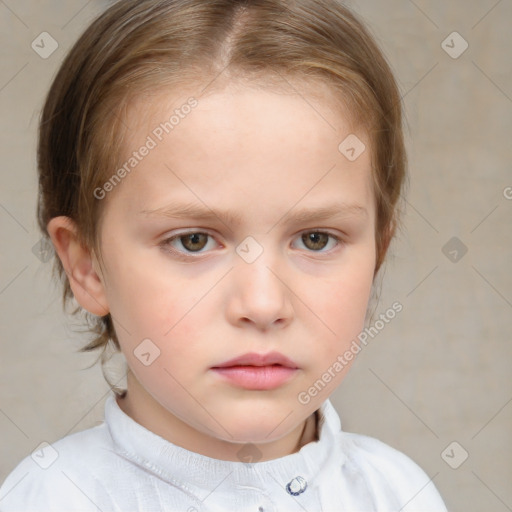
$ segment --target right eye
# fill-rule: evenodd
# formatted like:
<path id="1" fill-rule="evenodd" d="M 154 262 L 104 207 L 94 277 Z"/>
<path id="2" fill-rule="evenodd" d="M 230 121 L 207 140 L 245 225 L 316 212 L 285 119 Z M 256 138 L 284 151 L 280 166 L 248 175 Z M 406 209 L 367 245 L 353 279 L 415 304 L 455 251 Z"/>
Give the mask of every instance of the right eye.
<path id="1" fill-rule="evenodd" d="M 159 245 L 165 250 L 173 253 L 182 258 L 195 257 L 190 255 L 207 252 L 208 248 L 209 239 L 213 240 L 213 237 L 207 233 L 196 231 L 189 231 L 191 232 L 177 234 L 162 241 Z"/>

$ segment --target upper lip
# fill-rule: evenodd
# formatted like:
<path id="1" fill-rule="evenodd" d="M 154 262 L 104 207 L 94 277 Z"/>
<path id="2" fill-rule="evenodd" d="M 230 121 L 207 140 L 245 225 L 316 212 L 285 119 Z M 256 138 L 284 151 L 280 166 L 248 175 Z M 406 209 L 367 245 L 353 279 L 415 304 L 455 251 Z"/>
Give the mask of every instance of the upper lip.
<path id="1" fill-rule="evenodd" d="M 292 368 L 298 368 L 298 366 L 290 359 L 280 353 L 274 351 L 266 354 L 247 353 L 215 366 L 213 368 L 218 368 L 238 366 L 269 366 L 278 364 L 279 365 Z"/>

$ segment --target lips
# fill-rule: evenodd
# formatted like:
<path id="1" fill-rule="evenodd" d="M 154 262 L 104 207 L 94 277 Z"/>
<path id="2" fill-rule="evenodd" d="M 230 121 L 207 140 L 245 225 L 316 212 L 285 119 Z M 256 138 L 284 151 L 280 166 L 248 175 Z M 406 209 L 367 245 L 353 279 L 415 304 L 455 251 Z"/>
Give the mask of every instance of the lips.
<path id="1" fill-rule="evenodd" d="M 296 363 L 282 354 L 275 352 L 271 352 L 267 354 L 248 353 L 212 367 L 212 371 L 218 378 L 232 386 L 253 391 L 270 391 L 278 388 L 290 382 L 298 373 L 299 369 Z"/>
<path id="2" fill-rule="evenodd" d="M 239 356 L 215 366 L 212 368 L 225 368 L 241 366 L 247 367 L 248 366 L 257 367 L 272 366 L 277 365 L 293 369 L 297 369 L 298 365 L 293 361 L 282 354 L 274 351 L 266 354 L 250 353 Z"/>

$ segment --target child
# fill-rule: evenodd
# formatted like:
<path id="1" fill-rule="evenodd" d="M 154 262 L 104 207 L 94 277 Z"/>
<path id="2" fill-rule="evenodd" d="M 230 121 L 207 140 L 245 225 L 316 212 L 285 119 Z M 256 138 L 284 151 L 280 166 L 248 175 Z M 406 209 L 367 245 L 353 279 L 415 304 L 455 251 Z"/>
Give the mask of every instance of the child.
<path id="1" fill-rule="evenodd" d="M 64 299 L 74 299 L 96 319 L 97 337 L 84 350 L 114 346 L 127 358 L 127 390 L 115 388 L 105 405 L 105 423 L 42 447 L 15 467 L 0 489 L 0 510 L 105 511 L 446 511 L 444 504 L 429 477 L 406 456 L 372 438 L 340 431 L 340 419 L 328 398 L 344 378 L 359 347 L 353 344 L 363 326 L 374 281 L 398 223 L 398 204 L 405 173 L 400 96 L 389 67 L 366 28 L 337 0 L 120 0 L 91 25 L 71 51 L 53 83 L 42 114 L 38 156 L 40 179 L 39 223 L 58 253 L 57 267 L 64 282 Z"/>

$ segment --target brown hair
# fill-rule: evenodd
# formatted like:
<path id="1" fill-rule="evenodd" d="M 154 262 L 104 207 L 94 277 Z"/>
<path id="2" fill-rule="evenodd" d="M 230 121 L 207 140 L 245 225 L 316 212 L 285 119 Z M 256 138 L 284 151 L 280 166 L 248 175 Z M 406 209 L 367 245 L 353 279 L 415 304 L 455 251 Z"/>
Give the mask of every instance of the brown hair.
<path id="1" fill-rule="evenodd" d="M 124 133 L 123 114 L 129 104 L 136 96 L 167 86 L 179 87 L 193 81 L 212 81 L 223 72 L 231 81 L 249 77 L 286 77 L 323 82 L 343 102 L 356 122 L 365 128 L 371 139 L 372 172 L 377 214 L 376 222 L 377 274 L 399 221 L 399 201 L 406 172 L 406 157 L 402 129 L 402 112 L 399 91 L 389 66 L 370 33 L 349 9 L 336 0 L 133 0 L 120 0 L 91 24 L 67 55 L 49 91 L 41 117 L 38 152 L 39 186 L 38 220 L 41 231 L 47 236 L 47 223 L 56 216 L 68 216 L 76 223 L 82 243 L 99 254 L 102 202 L 92 192 L 102 186 L 119 164 Z M 117 352 L 119 345 L 110 315 L 100 318 L 90 316 L 90 326 L 96 337 L 81 351 L 102 348 L 102 368 L 105 361 L 105 352 L 110 339 Z M 73 295 L 61 262 L 55 258 L 55 270 L 64 285 L 63 301 L 65 306 Z"/>

